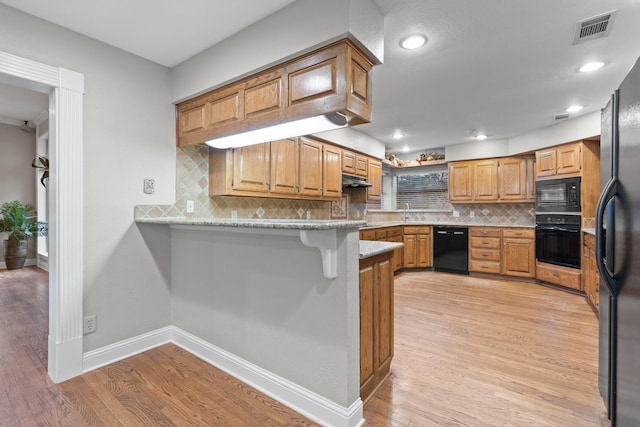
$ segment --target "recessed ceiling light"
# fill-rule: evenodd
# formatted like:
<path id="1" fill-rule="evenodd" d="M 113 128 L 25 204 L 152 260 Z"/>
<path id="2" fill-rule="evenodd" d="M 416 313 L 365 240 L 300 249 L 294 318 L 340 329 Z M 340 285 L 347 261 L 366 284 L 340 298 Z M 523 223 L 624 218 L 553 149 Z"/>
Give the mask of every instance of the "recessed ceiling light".
<path id="1" fill-rule="evenodd" d="M 575 105 L 568 107 L 565 111 L 569 113 L 577 112 L 583 108 L 583 106 L 579 105 Z"/>
<path id="2" fill-rule="evenodd" d="M 605 65 L 604 62 L 591 62 L 583 65 L 579 70 L 581 72 L 591 72 L 597 70 L 601 68 Z"/>
<path id="3" fill-rule="evenodd" d="M 475 139 L 480 140 L 485 140 L 487 139 L 487 135 L 482 133 L 480 133 L 475 136 Z"/>
<path id="4" fill-rule="evenodd" d="M 395 131 L 393 135 L 393 138 L 396 139 L 400 139 L 404 137 L 403 133 L 400 131 Z"/>
<path id="5" fill-rule="evenodd" d="M 405 49 L 411 50 L 419 48 L 425 44 L 427 39 L 426 36 L 420 35 L 411 35 L 404 38 L 400 41 L 400 45 Z"/>
<path id="6" fill-rule="evenodd" d="M 405 145 L 402 149 L 403 152 L 409 152 L 410 150 L 409 146 L 407 146 Z"/>

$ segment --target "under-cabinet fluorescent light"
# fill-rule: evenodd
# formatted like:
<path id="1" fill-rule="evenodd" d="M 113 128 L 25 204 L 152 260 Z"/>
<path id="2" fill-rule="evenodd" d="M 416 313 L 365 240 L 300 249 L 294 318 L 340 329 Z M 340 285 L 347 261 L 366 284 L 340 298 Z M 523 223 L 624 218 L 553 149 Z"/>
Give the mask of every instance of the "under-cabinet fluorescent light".
<path id="1" fill-rule="evenodd" d="M 205 142 L 208 145 L 214 148 L 223 149 L 239 147 L 257 144 L 281 139 L 333 130 L 347 126 L 347 118 L 343 115 L 339 113 L 331 113 L 323 115 L 287 122 L 236 134 L 215 138 Z"/>

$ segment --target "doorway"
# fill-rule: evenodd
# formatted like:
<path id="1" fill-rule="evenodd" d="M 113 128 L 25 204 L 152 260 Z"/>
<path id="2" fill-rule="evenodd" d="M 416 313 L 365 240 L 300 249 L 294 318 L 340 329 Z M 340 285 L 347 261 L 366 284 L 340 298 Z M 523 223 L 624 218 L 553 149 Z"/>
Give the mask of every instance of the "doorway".
<path id="1" fill-rule="evenodd" d="M 49 190 L 49 322 L 48 345 L 48 373 L 54 382 L 60 382 L 81 374 L 83 365 L 82 327 L 83 305 L 83 214 L 83 169 L 82 165 L 83 151 L 83 105 L 84 75 L 61 67 L 55 67 L 0 51 L 0 82 L 48 94 L 49 98 L 49 145 L 50 167 Z"/>

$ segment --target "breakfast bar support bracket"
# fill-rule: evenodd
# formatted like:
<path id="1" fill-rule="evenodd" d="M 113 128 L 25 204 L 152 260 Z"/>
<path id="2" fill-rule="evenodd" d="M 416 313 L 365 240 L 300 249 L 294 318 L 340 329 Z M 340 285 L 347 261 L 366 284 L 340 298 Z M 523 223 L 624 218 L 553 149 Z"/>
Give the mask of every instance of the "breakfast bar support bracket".
<path id="1" fill-rule="evenodd" d="M 323 271 L 325 278 L 330 279 L 335 279 L 337 276 L 337 254 L 336 229 L 331 229 L 329 230 L 300 230 L 300 239 L 303 244 L 310 247 L 315 247 L 319 249 L 322 257 Z"/>

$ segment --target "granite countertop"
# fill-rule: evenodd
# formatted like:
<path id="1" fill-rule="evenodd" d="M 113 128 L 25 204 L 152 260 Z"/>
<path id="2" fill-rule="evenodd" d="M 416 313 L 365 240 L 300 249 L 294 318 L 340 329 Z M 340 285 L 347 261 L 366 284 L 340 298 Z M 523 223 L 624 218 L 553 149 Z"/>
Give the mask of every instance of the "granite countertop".
<path id="1" fill-rule="evenodd" d="M 595 228 L 584 228 L 582 231 L 586 234 L 596 235 L 595 234 Z"/>
<path id="2" fill-rule="evenodd" d="M 284 219 L 237 219 L 219 218 L 173 217 L 163 217 L 159 218 L 138 218 L 134 221 L 138 223 L 176 225 L 207 226 L 224 227 L 247 228 L 303 230 L 323 230 L 353 228 L 359 228 L 365 226 L 366 222 L 362 220 L 306 220 Z"/>
<path id="3" fill-rule="evenodd" d="M 503 227 L 522 228 L 535 228 L 535 224 L 527 225 L 522 225 L 502 223 L 487 224 L 483 223 L 464 223 L 442 222 L 412 222 L 392 221 L 386 222 L 368 223 L 360 229 L 371 229 L 388 227 L 399 226 L 447 226 L 470 227 L 498 227 L 505 228 Z"/>
<path id="4" fill-rule="evenodd" d="M 391 251 L 395 249 L 403 247 L 404 245 L 403 243 L 395 242 L 371 241 L 365 241 L 361 240 L 360 243 L 359 258 L 362 259 L 368 258 L 379 254 Z"/>

